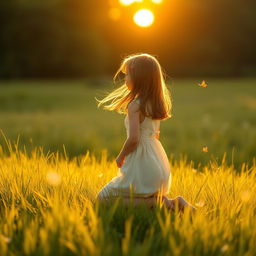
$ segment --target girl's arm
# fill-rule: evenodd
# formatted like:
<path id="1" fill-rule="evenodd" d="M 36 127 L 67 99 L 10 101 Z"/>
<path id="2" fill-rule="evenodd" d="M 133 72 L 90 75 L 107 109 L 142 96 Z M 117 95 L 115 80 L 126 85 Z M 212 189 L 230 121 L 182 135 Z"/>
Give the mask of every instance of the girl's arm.
<path id="1" fill-rule="evenodd" d="M 128 109 L 129 129 L 129 135 L 124 144 L 119 154 L 118 153 L 117 162 L 118 162 L 122 163 L 119 165 L 121 165 L 126 156 L 136 149 L 137 146 L 139 141 L 140 135 L 140 131 L 139 112 L 139 105 L 134 102 L 132 102 L 128 105 Z"/>
<path id="2" fill-rule="evenodd" d="M 127 138 L 123 145 L 123 146 L 118 156 L 119 156 L 123 159 L 129 154 L 136 149 L 138 143 L 136 142 L 131 141 L 129 138 Z"/>

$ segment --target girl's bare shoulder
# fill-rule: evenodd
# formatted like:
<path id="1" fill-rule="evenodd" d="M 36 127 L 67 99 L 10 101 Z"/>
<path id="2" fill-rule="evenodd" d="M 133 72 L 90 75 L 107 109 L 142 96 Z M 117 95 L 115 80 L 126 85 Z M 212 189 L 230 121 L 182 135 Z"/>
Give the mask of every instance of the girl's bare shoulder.
<path id="1" fill-rule="evenodd" d="M 138 98 L 136 98 L 132 100 L 131 103 L 138 105 L 140 105 L 140 99 Z"/>
<path id="2" fill-rule="evenodd" d="M 138 110 L 139 108 L 139 106 L 137 102 L 133 100 L 128 104 L 128 109 L 133 110 Z"/>

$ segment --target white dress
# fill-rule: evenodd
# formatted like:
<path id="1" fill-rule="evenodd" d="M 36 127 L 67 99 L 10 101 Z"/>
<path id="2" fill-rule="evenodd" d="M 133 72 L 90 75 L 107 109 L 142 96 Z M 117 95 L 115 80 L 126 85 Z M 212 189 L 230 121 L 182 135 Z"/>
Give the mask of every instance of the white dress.
<path id="1" fill-rule="evenodd" d="M 100 190 L 97 197 L 103 198 L 111 196 L 131 196 L 131 192 L 134 197 L 149 197 L 161 193 L 161 195 L 167 195 L 170 189 L 172 179 L 168 157 L 160 141 L 155 137 L 158 132 L 159 134 L 160 120 L 156 120 L 146 117 L 140 124 L 140 139 L 136 149 L 127 155 L 125 159 L 122 167 L 118 169 L 117 176 L 115 177 Z M 127 114 L 124 121 L 127 134 L 127 138 L 129 134 L 129 120 Z M 133 100 L 139 104 L 140 104 L 139 97 Z"/>

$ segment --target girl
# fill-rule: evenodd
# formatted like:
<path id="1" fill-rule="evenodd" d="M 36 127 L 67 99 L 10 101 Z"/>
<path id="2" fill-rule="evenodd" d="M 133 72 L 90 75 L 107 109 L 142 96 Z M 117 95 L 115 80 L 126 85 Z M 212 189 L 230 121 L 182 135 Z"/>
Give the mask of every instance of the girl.
<path id="1" fill-rule="evenodd" d="M 129 203 L 129 197 L 133 196 L 133 200 L 136 206 L 144 201 L 150 207 L 155 206 L 159 198 L 164 202 L 168 209 L 175 210 L 176 205 L 182 212 L 186 206 L 194 211 L 196 208 L 187 202 L 180 195 L 174 199 L 168 199 L 166 196 L 170 189 L 171 181 L 171 175 L 169 163 L 166 153 L 159 140 L 160 128 L 160 121 L 165 120 L 171 117 L 169 113 L 171 109 L 171 105 L 170 94 L 166 86 L 160 64 L 154 56 L 143 53 L 129 55 L 124 59 L 114 77 L 114 81 L 117 76 L 121 73 L 125 73 L 125 82 L 122 86 L 115 90 L 103 99 L 99 101 L 98 107 L 102 104 L 112 100 L 111 104 L 103 108 L 111 111 L 116 110 L 117 112 L 127 114 L 124 120 L 127 136 L 127 138 L 121 150 L 116 159 L 116 163 L 118 168 L 118 175 L 102 188 L 96 198 L 101 202 L 108 202 L 108 199 L 118 196 L 120 196 L 124 199 L 125 203 Z"/>

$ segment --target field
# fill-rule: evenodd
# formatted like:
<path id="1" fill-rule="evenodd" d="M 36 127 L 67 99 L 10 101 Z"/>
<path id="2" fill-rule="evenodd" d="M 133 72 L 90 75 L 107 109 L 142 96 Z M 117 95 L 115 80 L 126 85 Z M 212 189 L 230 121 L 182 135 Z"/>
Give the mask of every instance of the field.
<path id="1" fill-rule="evenodd" d="M 215 161 L 210 161 L 200 172 L 185 160 L 170 161 L 172 172 L 172 185 L 170 193 L 170 197 L 181 195 L 197 207 L 197 213 L 191 217 L 186 210 L 184 215 L 168 212 L 164 205 L 158 203 L 157 207 L 151 210 L 146 210 L 143 205 L 136 209 L 130 205 L 127 209 L 118 201 L 108 208 L 95 202 L 96 192 L 116 174 L 115 161 L 108 161 L 105 152 L 99 161 L 88 153 L 71 161 L 56 154 L 44 155 L 41 150 L 35 148 L 30 157 L 10 146 L 10 153 L 8 157 L 1 151 L 0 166 L 0 182 L 1 208 L 0 228 L 1 232 L 0 243 L 0 255 L 148 255 L 256 255 L 255 243 L 256 235 L 256 202 L 255 198 L 256 188 L 256 164 L 249 168 L 244 164 L 240 174 L 236 174 L 233 168 L 225 163 L 225 158 L 220 165 Z"/>
<path id="2" fill-rule="evenodd" d="M 105 92 L 110 91 L 114 88 L 109 81 L 98 83 L 91 81 L 79 80 L 81 81 L 34 81 L 0 82 L 0 127 L 7 138 L 17 142 L 19 133 L 19 144 L 22 149 L 24 144 L 28 152 L 36 146 L 43 146 L 44 152 L 53 151 L 64 152 L 63 147 L 69 157 L 86 154 L 87 149 L 99 157 L 102 150 L 107 150 L 109 159 L 113 159 L 119 152 L 126 138 L 123 115 L 97 108 L 97 102 L 94 97 L 101 99 Z M 256 97 L 256 79 L 207 79 L 209 86 L 205 88 L 197 86 L 201 79 L 174 80 L 169 85 L 172 95 L 173 105 L 172 118 L 161 122 L 161 130 L 160 139 L 168 155 L 178 160 L 184 157 L 194 161 L 196 165 L 205 164 L 213 158 L 220 162 L 226 151 L 228 163 L 233 163 L 239 170 L 245 161 L 251 164 L 256 151 Z M 0 143 L 6 148 L 4 140 L 0 135 Z M 205 146 L 209 147 L 207 153 L 201 150 Z"/>
<path id="3" fill-rule="evenodd" d="M 36 81 L 2 82 L 0 88 L 0 127 L 2 131 L 0 153 L 0 255 L 167 255 L 255 255 L 256 225 L 256 163 L 255 159 L 256 145 L 256 118 L 255 79 L 208 79 L 209 86 L 203 89 L 197 85 L 198 80 L 176 80 L 170 85 L 173 95 L 173 117 L 161 123 L 161 132 L 160 139 L 169 157 L 172 177 L 172 185 L 168 195 L 172 198 L 180 195 L 197 207 L 197 213 L 192 216 L 186 211 L 183 215 L 177 212 L 172 213 L 159 203 L 153 210 L 146 210 L 144 206 L 134 209 L 131 204 L 127 209 L 118 200 L 108 209 L 94 200 L 100 188 L 118 173 L 114 158 L 119 151 L 126 137 L 123 121 L 124 116 L 98 109 L 94 97 L 100 98 L 103 89 L 109 91 L 110 86 L 95 86 L 84 81 L 40 82 Z M 203 146 L 208 146 L 208 152 L 201 151 Z"/>

